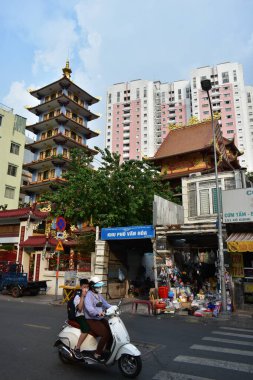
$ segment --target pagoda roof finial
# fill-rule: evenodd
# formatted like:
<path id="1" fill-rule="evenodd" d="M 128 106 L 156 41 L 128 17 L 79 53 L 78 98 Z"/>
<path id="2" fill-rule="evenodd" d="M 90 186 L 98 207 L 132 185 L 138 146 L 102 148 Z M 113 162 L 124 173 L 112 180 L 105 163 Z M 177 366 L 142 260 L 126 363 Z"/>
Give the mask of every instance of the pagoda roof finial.
<path id="1" fill-rule="evenodd" d="M 72 77 L 71 76 L 72 71 L 69 66 L 69 60 L 66 61 L 66 66 L 62 69 L 63 73 L 63 76 L 66 76 L 68 78 Z"/>

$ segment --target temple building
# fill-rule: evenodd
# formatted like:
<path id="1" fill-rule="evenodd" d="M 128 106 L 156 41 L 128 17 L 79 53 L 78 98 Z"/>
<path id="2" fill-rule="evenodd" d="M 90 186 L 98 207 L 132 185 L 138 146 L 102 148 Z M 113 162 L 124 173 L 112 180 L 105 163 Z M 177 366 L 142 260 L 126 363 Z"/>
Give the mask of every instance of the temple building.
<path id="1" fill-rule="evenodd" d="M 71 71 L 68 60 L 66 66 L 63 70 L 63 76 L 58 80 L 42 88 L 30 91 L 31 95 L 37 98 L 41 102 L 36 106 L 27 109 L 39 117 L 38 123 L 27 126 L 27 130 L 33 132 L 36 136 L 36 141 L 30 144 L 26 144 L 26 148 L 34 153 L 34 161 L 24 164 L 24 168 L 32 173 L 32 179 L 30 183 L 22 187 L 22 191 L 29 195 L 31 203 L 39 201 L 40 197 L 42 193 L 54 188 L 54 184 L 64 182 L 63 175 L 70 162 L 70 150 L 73 148 L 79 148 L 83 149 L 92 155 L 96 154 L 96 150 L 90 149 L 87 145 L 87 140 L 97 136 L 99 134 L 88 128 L 88 122 L 97 119 L 99 116 L 90 111 L 89 107 L 100 100 L 89 94 L 74 83 L 71 79 Z"/>
<path id="2" fill-rule="evenodd" d="M 151 160 L 155 165 L 160 167 L 163 181 L 169 181 L 173 184 L 180 184 L 181 178 L 198 173 L 199 174 L 205 174 L 214 172 L 213 134 L 211 121 L 204 121 L 204 122 L 186 126 L 176 127 L 170 130 L 164 141 Z M 233 140 L 229 140 L 223 137 L 218 119 L 215 122 L 216 149 L 218 165 L 218 171 L 221 172 L 241 169 L 237 158 L 242 155 L 235 145 Z"/>

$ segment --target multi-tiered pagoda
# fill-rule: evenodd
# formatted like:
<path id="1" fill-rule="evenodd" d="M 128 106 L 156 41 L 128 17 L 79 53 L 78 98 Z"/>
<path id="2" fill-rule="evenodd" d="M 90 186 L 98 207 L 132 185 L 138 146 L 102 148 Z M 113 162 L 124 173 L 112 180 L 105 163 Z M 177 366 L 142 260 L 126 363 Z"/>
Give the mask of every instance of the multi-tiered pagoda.
<path id="1" fill-rule="evenodd" d="M 71 78 L 71 71 L 68 60 L 66 66 L 63 70 L 63 77 L 56 81 L 40 89 L 30 91 L 31 95 L 40 100 L 40 104 L 34 107 L 28 107 L 28 110 L 39 117 L 39 121 L 35 124 L 27 126 L 27 130 L 32 131 L 37 137 L 35 142 L 26 145 L 26 148 L 31 150 L 34 154 L 34 161 L 24 165 L 24 169 L 29 170 L 32 174 L 32 180 L 27 186 L 23 186 L 22 190 L 30 196 L 30 201 L 34 202 L 39 200 L 41 194 L 54 187 L 54 183 L 60 183 L 64 181 L 62 177 L 70 161 L 70 150 L 73 148 L 81 148 L 93 155 L 97 152 L 87 147 L 87 140 L 97 136 L 98 134 L 88 128 L 88 122 L 100 117 L 90 111 L 89 107 L 100 100 L 92 96 L 72 82 Z"/>

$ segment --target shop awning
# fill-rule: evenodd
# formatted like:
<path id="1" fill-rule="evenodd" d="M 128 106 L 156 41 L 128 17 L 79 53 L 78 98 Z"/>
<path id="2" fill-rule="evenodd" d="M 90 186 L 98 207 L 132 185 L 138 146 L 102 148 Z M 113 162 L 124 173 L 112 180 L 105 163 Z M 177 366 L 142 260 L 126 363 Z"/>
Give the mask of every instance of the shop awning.
<path id="1" fill-rule="evenodd" d="M 233 233 L 228 237 L 227 242 L 228 250 L 231 252 L 246 252 L 248 251 L 253 252 L 253 233 Z"/>

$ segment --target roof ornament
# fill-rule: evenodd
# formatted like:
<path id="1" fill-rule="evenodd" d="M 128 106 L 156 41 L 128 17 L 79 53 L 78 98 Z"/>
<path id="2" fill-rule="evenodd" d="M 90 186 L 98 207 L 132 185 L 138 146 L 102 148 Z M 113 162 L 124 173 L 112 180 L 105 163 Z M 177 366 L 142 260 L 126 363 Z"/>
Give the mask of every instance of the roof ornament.
<path id="1" fill-rule="evenodd" d="M 63 76 L 68 77 L 66 78 L 70 79 L 72 71 L 69 66 L 69 60 L 66 61 L 66 66 L 62 69 L 63 73 Z"/>

